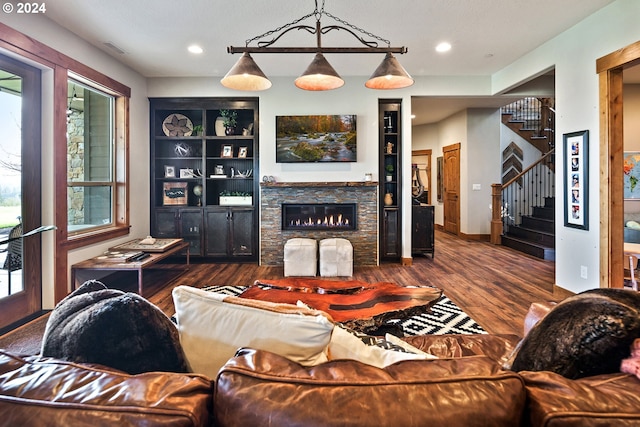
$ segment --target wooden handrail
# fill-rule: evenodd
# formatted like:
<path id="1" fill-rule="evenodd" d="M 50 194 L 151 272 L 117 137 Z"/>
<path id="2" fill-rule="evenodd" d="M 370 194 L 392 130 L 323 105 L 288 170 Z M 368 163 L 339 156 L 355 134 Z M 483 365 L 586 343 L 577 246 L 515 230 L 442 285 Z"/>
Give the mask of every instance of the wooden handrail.
<path id="1" fill-rule="evenodd" d="M 496 184 L 504 188 L 508 187 L 510 185 L 514 182 L 518 180 L 523 176 L 530 170 L 548 158 L 546 157 L 548 157 L 555 152 L 555 149 L 551 149 L 550 151 L 545 154 L 539 159 L 535 162 L 533 163 L 517 175 L 504 184 Z"/>

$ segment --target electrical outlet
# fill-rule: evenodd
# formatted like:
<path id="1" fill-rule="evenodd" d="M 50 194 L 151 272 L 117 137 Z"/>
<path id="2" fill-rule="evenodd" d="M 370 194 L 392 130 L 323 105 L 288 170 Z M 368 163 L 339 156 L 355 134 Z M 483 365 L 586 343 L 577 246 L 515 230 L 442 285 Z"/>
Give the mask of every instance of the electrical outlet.
<path id="1" fill-rule="evenodd" d="M 472 191 L 480 191 L 481 189 L 481 184 L 472 184 Z"/>
<path id="2" fill-rule="evenodd" d="M 588 277 L 588 273 L 587 266 L 581 266 L 580 269 L 580 275 L 582 279 L 587 279 Z"/>

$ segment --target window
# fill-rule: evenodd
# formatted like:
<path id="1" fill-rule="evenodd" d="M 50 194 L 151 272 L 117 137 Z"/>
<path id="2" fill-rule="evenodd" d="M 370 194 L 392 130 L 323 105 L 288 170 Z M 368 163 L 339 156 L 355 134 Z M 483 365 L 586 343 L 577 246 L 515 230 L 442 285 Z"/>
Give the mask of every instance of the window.
<path id="1" fill-rule="evenodd" d="M 115 230 L 128 231 L 128 216 L 126 176 L 127 158 L 127 132 L 128 95 L 106 85 L 100 84 L 69 71 L 67 83 L 66 112 L 66 217 L 68 241 L 74 247 L 112 237 Z"/>
<path id="2" fill-rule="evenodd" d="M 113 226 L 115 183 L 114 176 L 115 152 L 114 129 L 114 97 L 70 79 L 68 83 L 67 135 L 67 168 L 68 190 L 67 195 L 68 229 L 69 235 L 93 229 Z"/>

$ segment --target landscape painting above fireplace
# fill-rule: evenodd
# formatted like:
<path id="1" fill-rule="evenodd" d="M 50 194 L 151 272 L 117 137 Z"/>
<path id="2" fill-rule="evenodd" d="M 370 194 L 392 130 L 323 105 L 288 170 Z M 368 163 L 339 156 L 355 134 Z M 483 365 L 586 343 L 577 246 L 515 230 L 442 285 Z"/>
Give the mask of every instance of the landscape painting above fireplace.
<path id="1" fill-rule="evenodd" d="M 276 116 L 276 163 L 295 163 L 300 162 L 304 163 L 327 162 L 357 162 L 356 125 L 356 115 L 306 115 L 302 116 Z"/>

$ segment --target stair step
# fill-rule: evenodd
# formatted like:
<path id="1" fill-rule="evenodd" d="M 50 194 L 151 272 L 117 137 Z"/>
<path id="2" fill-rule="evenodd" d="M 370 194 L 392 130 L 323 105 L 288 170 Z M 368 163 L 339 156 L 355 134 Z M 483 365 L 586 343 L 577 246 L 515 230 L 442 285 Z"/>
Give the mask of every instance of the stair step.
<path id="1" fill-rule="evenodd" d="M 541 259 L 555 261 L 555 249 L 542 245 L 536 244 L 530 241 L 511 236 L 503 235 L 502 238 L 502 245 L 506 246 L 519 251 Z"/>
<path id="2" fill-rule="evenodd" d="M 540 218 L 531 216 L 522 216 L 521 226 L 532 229 L 551 233 L 555 233 L 555 221 L 551 219 Z"/>
<path id="3" fill-rule="evenodd" d="M 514 225 L 508 227 L 507 236 L 521 239 L 545 246 L 545 247 L 554 248 L 555 246 L 555 235 L 552 233 L 536 230 L 520 226 Z"/>
<path id="4" fill-rule="evenodd" d="M 545 197 L 545 202 L 544 207 L 553 208 L 555 208 L 555 197 Z"/>
<path id="5" fill-rule="evenodd" d="M 544 207 L 536 206 L 534 207 L 533 208 L 533 216 L 537 218 L 549 219 L 553 220 L 555 217 L 555 207 Z"/>

